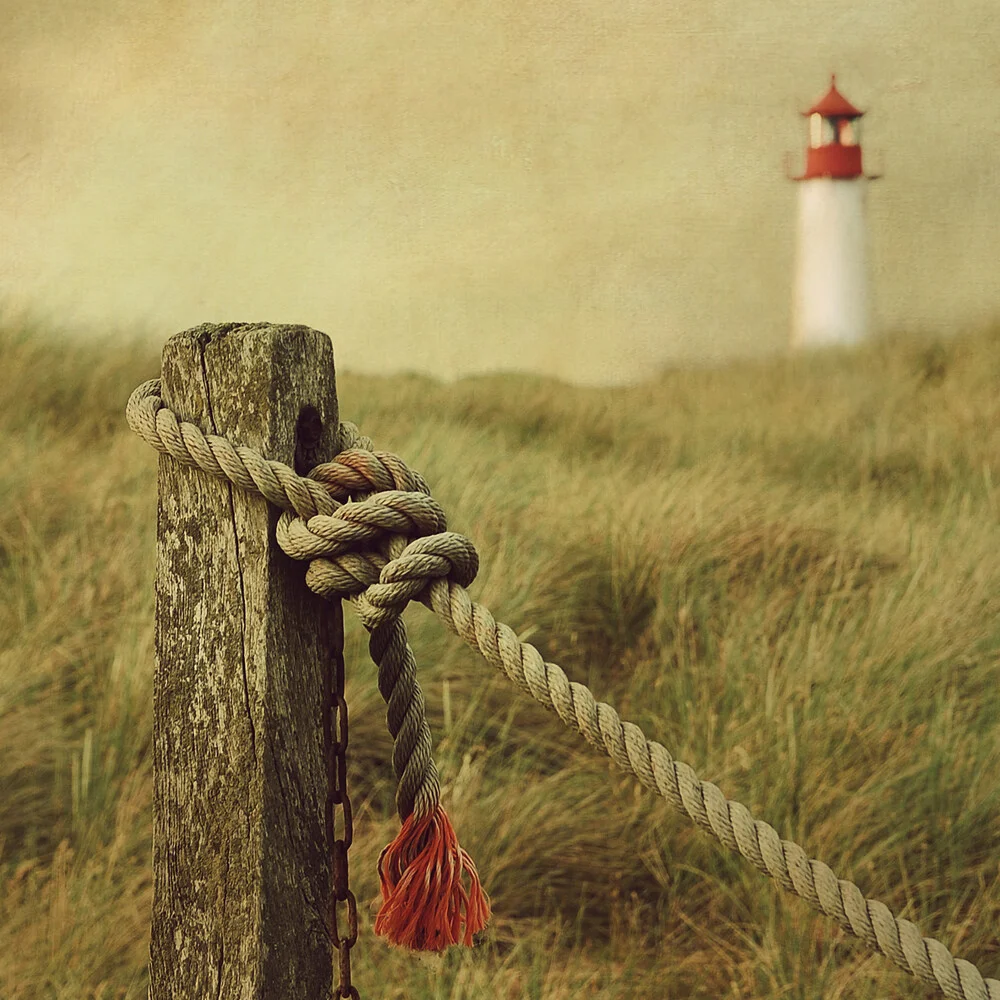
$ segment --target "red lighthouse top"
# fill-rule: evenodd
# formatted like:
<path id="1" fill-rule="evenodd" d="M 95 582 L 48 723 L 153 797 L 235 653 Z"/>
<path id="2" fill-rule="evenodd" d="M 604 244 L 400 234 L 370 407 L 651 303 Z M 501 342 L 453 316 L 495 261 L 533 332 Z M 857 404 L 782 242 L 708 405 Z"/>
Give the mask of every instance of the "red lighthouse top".
<path id="1" fill-rule="evenodd" d="M 860 138 L 860 119 L 864 114 L 843 96 L 836 87 L 836 78 L 832 75 L 830 88 L 826 94 L 803 114 L 809 121 L 809 140 L 805 173 L 794 180 L 807 180 L 817 178 L 827 178 L 849 180 L 864 176 Z"/>
<path id="2" fill-rule="evenodd" d="M 827 94 L 806 111 L 801 113 L 807 117 L 817 113 L 826 118 L 837 118 L 854 119 L 862 117 L 864 113 L 851 104 L 836 88 L 836 77 L 834 73 L 831 77 L 831 85 Z"/>

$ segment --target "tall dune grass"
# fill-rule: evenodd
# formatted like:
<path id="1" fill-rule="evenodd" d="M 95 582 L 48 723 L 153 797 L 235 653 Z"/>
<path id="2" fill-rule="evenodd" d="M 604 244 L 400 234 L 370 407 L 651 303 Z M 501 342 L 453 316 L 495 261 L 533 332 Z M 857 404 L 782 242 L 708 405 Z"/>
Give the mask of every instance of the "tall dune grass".
<path id="1" fill-rule="evenodd" d="M 446 385 L 421 377 L 339 377 L 342 413 L 426 475 L 455 528 L 476 541 L 483 565 L 472 595 L 729 795 L 991 976 L 1000 976 L 1000 330 L 937 343 L 897 337 L 862 350 L 665 373 L 634 389 L 579 389 L 528 376 L 483 377 Z M 154 454 L 124 428 L 123 409 L 130 388 L 158 372 L 157 352 L 140 343 L 88 345 L 12 322 L 0 334 L 0 789 L 0 997 L 9 1000 L 144 997 L 150 909 L 152 590 L 155 555 Z M 928 995 L 928 991 L 769 882 L 612 768 L 414 607 L 407 614 L 441 769 L 445 802 L 493 897 L 495 917 L 484 947 L 422 958 L 394 951 L 372 936 L 378 850 L 396 833 L 388 734 L 362 631 L 347 613 L 356 832 L 351 871 L 363 912 L 354 976 L 366 998 L 748 997 L 851 999 Z"/>

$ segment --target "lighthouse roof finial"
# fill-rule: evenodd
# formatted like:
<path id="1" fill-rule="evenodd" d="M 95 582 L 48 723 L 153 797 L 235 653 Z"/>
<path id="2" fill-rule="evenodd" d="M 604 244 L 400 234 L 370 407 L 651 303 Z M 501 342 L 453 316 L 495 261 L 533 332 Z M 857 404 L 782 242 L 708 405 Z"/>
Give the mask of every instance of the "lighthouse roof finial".
<path id="1" fill-rule="evenodd" d="M 836 74 L 831 72 L 831 82 L 829 91 L 815 104 L 802 114 L 808 116 L 817 113 L 829 118 L 846 118 L 850 119 L 862 117 L 864 113 L 848 101 L 838 90 L 836 86 Z"/>

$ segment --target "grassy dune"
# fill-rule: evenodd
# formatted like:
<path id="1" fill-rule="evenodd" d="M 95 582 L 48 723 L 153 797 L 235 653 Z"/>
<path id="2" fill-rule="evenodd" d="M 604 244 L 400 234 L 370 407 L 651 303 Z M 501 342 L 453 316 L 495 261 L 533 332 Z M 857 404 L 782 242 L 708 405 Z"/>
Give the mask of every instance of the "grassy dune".
<path id="1" fill-rule="evenodd" d="M 733 798 L 991 976 L 1000 976 L 1000 330 L 936 344 L 899 338 L 856 352 L 666 373 L 639 388 L 583 391 L 533 377 L 484 377 L 446 386 L 421 377 L 339 378 L 343 414 L 425 474 L 455 528 L 474 538 L 483 566 L 472 595 Z M 50 331 L 7 325 L 0 340 L 0 808 L 0 996 L 6 1000 L 145 997 L 150 892 L 151 710 L 155 489 L 154 454 L 123 425 L 127 392 L 158 371 L 157 351 L 141 345 L 81 346 Z M 347 611 L 356 837 L 351 869 L 363 926 L 353 965 L 365 998 L 770 997 L 868 1000 L 933 995 L 736 858 L 614 769 L 414 607 L 407 613 L 436 743 L 446 805 L 492 896 L 496 918 L 483 948 L 420 958 L 391 950 L 372 936 L 378 850 L 396 833 L 388 737 L 362 631 Z"/>

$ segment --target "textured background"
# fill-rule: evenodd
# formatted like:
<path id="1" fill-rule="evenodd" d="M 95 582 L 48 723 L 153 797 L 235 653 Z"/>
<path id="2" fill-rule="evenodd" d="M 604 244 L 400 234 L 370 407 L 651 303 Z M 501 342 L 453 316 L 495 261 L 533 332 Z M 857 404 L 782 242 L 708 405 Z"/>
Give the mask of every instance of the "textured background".
<path id="1" fill-rule="evenodd" d="M 887 0 L 876 5 L 762 0 L 624 0 L 416 1 L 385 4 L 307 0 L 294 4 L 104 0 L 3 0 L 0 73 L 0 301 L 41 311 L 76 327 L 140 327 L 159 339 L 202 321 L 261 319 L 312 324 L 333 335 L 340 365 L 366 372 L 418 368 L 450 375 L 495 368 L 527 368 L 585 381 L 628 380 L 672 359 L 754 354 L 782 348 L 788 339 L 795 212 L 794 186 L 782 176 L 785 151 L 801 156 L 806 126 L 796 113 L 823 93 L 834 68 L 847 97 L 869 111 L 864 138 L 869 167 L 886 169 L 870 195 L 876 325 L 951 331 L 1000 316 L 1000 27 L 995 0 Z"/>

